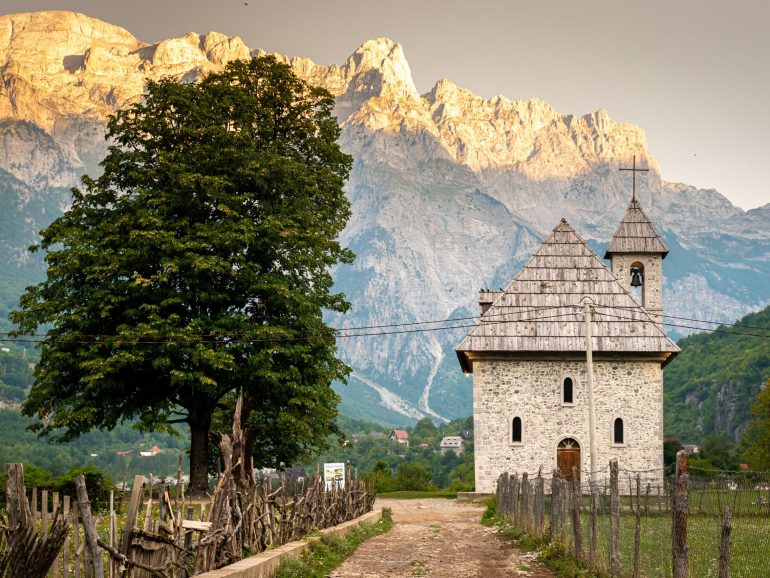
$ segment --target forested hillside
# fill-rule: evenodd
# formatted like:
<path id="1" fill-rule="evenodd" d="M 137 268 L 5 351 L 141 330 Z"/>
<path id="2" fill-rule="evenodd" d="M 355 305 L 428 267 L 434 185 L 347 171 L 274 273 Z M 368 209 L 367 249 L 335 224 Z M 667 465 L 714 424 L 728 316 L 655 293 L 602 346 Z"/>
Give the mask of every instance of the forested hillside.
<path id="1" fill-rule="evenodd" d="M 684 443 L 700 442 L 710 434 L 723 434 L 738 442 L 750 417 L 751 404 L 762 386 L 770 376 L 770 306 L 761 311 L 744 316 L 733 326 L 720 326 L 719 331 L 695 334 L 679 341 L 682 352 L 665 370 L 665 430 L 667 434 L 680 436 Z"/>

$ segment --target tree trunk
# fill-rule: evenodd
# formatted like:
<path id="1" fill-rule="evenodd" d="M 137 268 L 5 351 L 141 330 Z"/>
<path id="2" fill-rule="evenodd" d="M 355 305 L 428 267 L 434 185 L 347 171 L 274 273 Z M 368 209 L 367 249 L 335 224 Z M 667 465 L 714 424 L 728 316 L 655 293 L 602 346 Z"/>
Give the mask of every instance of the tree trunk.
<path id="1" fill-rule="evenodd" d="M 190 468 L 190 483 L 189 492 L 198 494 L 207 492 L 209 490 L 208 481 L 208 438 L 211 422 L 211 416 L 210 412 L 197 411 L 190 411 L 188 421 L 191 431 Z"/>

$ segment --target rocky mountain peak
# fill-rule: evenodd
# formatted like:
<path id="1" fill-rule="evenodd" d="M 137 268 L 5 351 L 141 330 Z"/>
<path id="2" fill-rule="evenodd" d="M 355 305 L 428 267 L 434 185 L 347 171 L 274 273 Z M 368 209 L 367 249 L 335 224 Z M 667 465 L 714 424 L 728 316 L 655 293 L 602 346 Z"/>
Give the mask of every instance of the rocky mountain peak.
<path id="1" fill-rule="evenodd" d="M 348 59 L 341 69 L 348 83 L 348 92 L 354 92 L 367 97 L 378 96 L 417 100 L 419 96 L 413 81 L 411 71 L 401 45 L 387 38 L 378 38 L 364 42 Z"/>

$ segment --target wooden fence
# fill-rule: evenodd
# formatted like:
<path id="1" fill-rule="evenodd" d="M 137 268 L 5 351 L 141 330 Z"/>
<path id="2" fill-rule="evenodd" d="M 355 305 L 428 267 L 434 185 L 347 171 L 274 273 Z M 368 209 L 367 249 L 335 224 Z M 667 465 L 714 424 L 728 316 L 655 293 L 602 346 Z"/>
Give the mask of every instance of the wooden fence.
<path id="1" fill-rule="evenodd" d="M 572 480 L 565 480 L 555 470 L 548 483 L 539 473 L 533 480 L 525 473 L 520 476 L 506 473 L 499 476 L 496 495 L 498 514 L 512 525 L 532 534 L 548 536 L 551 541 L 562 545 L 571 556 L 599 574 L 613 576 L 658 576 L 678 578 L 707 575 L 723 578 L 764 576 L 770 564 L 770 507 L 767 496 L 770 492 L 770 474 L 713 472 L 709 477 L 703 471 L 696 481 L 691 478 L 686 453 L 679 452 L 676 472 L 667 482 L 663 496 L 655 495 L 637 472 L 625 472 L 630 481 L 629 485 L 622 484 L 617 460 L 609 463 L 609 487 L 580 483 L 578 473 L 573 471 Z"/>
<path id="2" fill-rule="evenodd" d="M 220 479 L 210 500 L 197 503 L 171 496 L 165 487 L 145 495 L 143 475 L 135 478 L 125 517 L 116 512 L 114 494 L 110 497 L 109 510 L 98 513 L 92 512 L 82 476 L 77 479 L 78 497 L 60 496 L 58 492 L 30 489 L 28 498 L 23 483 L 23 467 L 19 464 L 8 464 L 7 504 L 9 524 L 0 523 L 0 576 L 11 578 L 103 578 L 182 578 L 225 566 L 242 558 L 245 552 L 254 553 L 298 539 L 313 531 L 353 519 L 371 510 L 374 502 L 373 488 L 360 479 L 349 480 L 345 486 L 327 489 L 321 475 L 306 481 L 280 481 L 276 489 L 270 481 L 238 483 L 231 467 Z M 27 535 L 28 542 L 22 543 L 18 538 Z M 41 567 L 31 570 L 33 560 Z M 4 567 L 10 568 L 9 573 L 3 574 Z M 38 555 L 46 552 L 45 561 Z"/>

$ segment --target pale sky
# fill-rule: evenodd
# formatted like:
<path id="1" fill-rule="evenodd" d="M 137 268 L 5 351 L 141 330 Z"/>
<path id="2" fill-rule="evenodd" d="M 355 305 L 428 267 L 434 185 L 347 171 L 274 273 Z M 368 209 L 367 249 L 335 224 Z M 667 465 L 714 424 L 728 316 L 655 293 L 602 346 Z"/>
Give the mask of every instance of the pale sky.
<path id="1" fill-rule="evenodd" d="M 384 35 L 402 44 L 419 92 L 426 92 L 443 76 L 485 98 L 500 94 L 512 99 L 536 97 L 545 100 L 561 112 L 580 115 L 605 108 L 613 119 L 645 128 L 651 152 L 658 162 L 664 179 L 717 190 L 745 210 L 770 203 L 767 169 L 770 164 L 770 1 L 765 0 L 527 0 L 382 0 L 378 2 L 356 0 L 0 0 L 0 13 L 55 9 L 79 11 L 124 27 L 145 43 L 192 32 L 203 33 L 214 31 L 241 36 L 249 47 L 309 58 L 323 64 L 341 64 L 363 41 Z"/>

